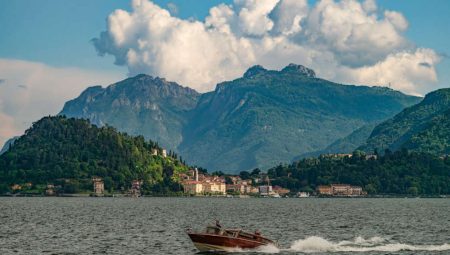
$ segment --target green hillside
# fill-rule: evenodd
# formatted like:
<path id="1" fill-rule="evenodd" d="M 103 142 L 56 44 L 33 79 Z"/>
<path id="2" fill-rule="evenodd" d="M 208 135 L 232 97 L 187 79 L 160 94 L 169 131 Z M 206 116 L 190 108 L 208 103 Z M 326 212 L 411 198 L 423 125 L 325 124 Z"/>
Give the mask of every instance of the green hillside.
<path id="1" fill-rule="evenodd" d="M 430 93 L 419 104 L 409 107 L 391 119 L 390 119 L 375 127 L 367 142 L 359 148 L 366 151 L 372 151 L 377 148 L 380 152 L 387 148 L 394 151 L 404 148 L 416 151 L 421 151 L 440 154 L 446 154 L 450 152 L 450 89 L 441 89 Z"/>
<path id="2" fill-rule="evenodd" d="M 171 186 L 177 173 L 186 171 L 187 167 L 174 155 L 168 157 L 154 156 L 150 155 L 153 149 L 162 150 L 157 143 L 147 141 L 141 136 L 133 137 L 122 133 L 118 133 L 114 128 L 107 126 L 99 128 L 84 120 L 60 116 L 56 117 L 46 117 L 35 123 L 23 136 L 16 140 L 14 145 L 6 152 L 0 156 L 0 183 L 4 187 L 15 183 L 20 184 L 30 182 L 34 185 L 59 184 L 63 185 L 70 184 L 80 190 L 92 190 L 90 179 L 95 175 L 104 178 L 107 190 L 127 190 L 131 185 L 131 181 L 137 179 L 144 181 L 144 186 L 149 190 L 158 189 L 162 186 L 169 187 Z"/>
<path id="3" fill-rule="evenodd" d="M 432 118 L 421 131 L 415 134 L 407 141 L 403 145 L 403 147 L 413 150 L 418 151 L 422 151 L 431 153 L 444 154 L 450 154 L 450 108 L 449 110 Z"/>

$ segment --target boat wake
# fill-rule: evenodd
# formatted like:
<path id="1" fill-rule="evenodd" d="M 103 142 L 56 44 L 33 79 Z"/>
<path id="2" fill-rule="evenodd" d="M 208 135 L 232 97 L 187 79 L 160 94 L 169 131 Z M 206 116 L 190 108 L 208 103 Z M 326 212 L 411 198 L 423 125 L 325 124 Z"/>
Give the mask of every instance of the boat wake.
<path id="1" fill-rule="evenodd" d="M 378 237 L 374 237 L 369 239 L 365 239 L 361 237 L 358 237 L 351 241 L 332 242 L 320 237 L 313 236 L 305 239 L 295 241 L 288 250 L 298 252 L 310 253 L 321 252 L 371 252 L 375 251 L 384 252 L 413 251 L 443 251 L 450 250 L 450 244 L 434 245 L 415 245 L 400 243 L 389 243 L 384 238 Z"/>
<path id="2" fill-rule="evenodd" d="M 262 246 L 252 252 L 263 253 L 267 253 L 272 254 L 281 252 L 286 253 L 292 252 L 295 253 L 299 252 L 306 253 L 321 253 L 325 252 L 329 253 L 338 252 L 388 252 L 411 251 L 450 251 L 450 244 L 434 245 L 416 245 L 401 243 L 394 243 L 380 237 L 374 237 L 367 239 L 361 237 L 357 237 L 353 240 L 336 242 L 329 241 L 321 237 L 313 236 L 307 238 L 294 241 L 289 249 L 280 249 L 272 245 Z"/>

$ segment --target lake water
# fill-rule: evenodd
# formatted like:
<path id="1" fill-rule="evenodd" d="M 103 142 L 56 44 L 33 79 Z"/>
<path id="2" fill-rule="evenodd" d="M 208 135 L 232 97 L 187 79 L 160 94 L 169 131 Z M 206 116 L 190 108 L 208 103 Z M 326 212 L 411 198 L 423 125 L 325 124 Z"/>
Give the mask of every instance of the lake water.
<path id="1" fill-rule="evenodd" d="M 215 219 L 220 219 L 222 224 L 227 227 L 238 227 L 252 231 L 259 229 L 265 235 L 278 241 L 281 248 L 265 247 L 257 251 L 237 251 L 241 254 L 275 253 L 284 254 L 450 254 L 450 199 L 288 199 L 241 199 L 219 198 L 32 198 L 10 198 L 2 197 L 0 201 L 0 254 L 193 254 L 197 252 L 183 230 L 189 227 L 200 228 Z"/>

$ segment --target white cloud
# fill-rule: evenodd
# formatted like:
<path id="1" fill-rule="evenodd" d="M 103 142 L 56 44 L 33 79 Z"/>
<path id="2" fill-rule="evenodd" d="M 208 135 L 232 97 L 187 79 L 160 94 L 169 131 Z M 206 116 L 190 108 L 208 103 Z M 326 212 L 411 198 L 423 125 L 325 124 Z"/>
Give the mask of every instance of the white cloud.
<path id="1" fill-rule="evenodd" d="M 279 0 L 235 0 L 235 7 L 239 10 L 238 15 L 238 23 L 241 30 L 245 35 L 252 36 L 262 36 L 273 28 L 274 24 L 273 19 L 272 21 L 267 15 L 274 9 L 277 4 Z"/>
<path id="2" fill-rule="evenodd" d="M 25 129 L 29 128 L 32 122 L 37 120 L 46 115 L 53 115 L 58 113 L 62 108 L 65 102 L 76 97 L 87 87 L 93 85 L 108 85 L 120 79 L 120 75 L 104 72 L 97 72 L 73 68 L 57 68 L 36 62 L 8 59 L 0 59 L 0 79 L 4 81 L 0 85 L 0 148 L 5 141 L 13 136 L 22 134 Z"/>
<path id="3" fill-rule="evenodd" d="M 308 4 L 306 0 L 285 0 L 283 1 L 279 1 L 277 5 L 273 9 L 270 13 L 270 18 L 275 22 L 272 31 L 276 35 L 281 33 L 286 36 L 301 32 L 302 29 L 301 25 L 301 21 L 307 16 L 308 12 Z"/>
<path id="4" fill-rule="evenodd" d="M 308 6 L 307 0 L 235 0 L 233 5 L 221 4 L 212 8 L 204 21 L 186 20 L 171 16 L 170 12 L 147 0 L 132 0 L 132 11 L 117 10 L 108 17 L 107 30 L 101 33 L 93 42 L 100 55 L 110 54 L 116 57 L 116 64 L 128 66 L 130 75 L 146 73 L 167 78 L 201 91 L 213 90 L 217 82 L 238 78 L 251 65 L 260 64 L 269 68 L 281 68 L 290 62 L 303 64 L 313 68 L 320 77 L 359 84 L 368 84 L 391 83 L 392 87 L 409 93 L 420 94 L 432 89 L 436 79 L 435 66 L 440 60 L 432 49 L 417 49 L 403 34 L 408 29 L 408 22 L 401 13 L 389 10 L 379 12 L 375 0 L 358 1 L 354 0 L 320 0 L 313 6 Z M 426 69 L 424 65 L 416 66 L 418 62 L 427 62 Z"/>
<path id="5" fill-rule="evenodd" d="M 342 72 L 348 81 L 355 80 L 368 85 L 374 85 L 385 86 L 390 84 L 397 89 L 413 95 L 422 95 L 429 91 L 429 87 L 425 85 L 430 82 L 437 82 L 437 77 L 436 70 L 433 68 L 434 64 L 438 62 L 440 58 L 435 52 L 429 49 L 418 49 L 413 52 L 402 52 L 389 55 L 386 59 L 371 66 L 363 67 L 355 69 L 347 69 Z"/>

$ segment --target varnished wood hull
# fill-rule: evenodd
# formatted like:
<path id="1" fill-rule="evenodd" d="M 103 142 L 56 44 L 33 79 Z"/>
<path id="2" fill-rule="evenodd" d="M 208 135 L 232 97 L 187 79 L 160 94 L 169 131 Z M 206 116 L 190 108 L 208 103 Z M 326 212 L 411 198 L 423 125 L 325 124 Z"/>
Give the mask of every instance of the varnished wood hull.
<path id="1" fill-rule="evenodd" d="M 224 236 L 220 235 L 206 234 L 192 233 L 188 233 L 189 236 L 194 244 L 196 248 L 202 252 L 209 251 L 224 251 L 228 252 L 235 251 L 239 249 L 254 249 L 258 247 L 270 244 L 274 244 L 272 242 L 253 240 Z"/>

